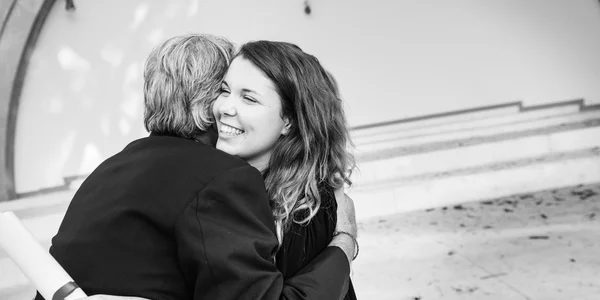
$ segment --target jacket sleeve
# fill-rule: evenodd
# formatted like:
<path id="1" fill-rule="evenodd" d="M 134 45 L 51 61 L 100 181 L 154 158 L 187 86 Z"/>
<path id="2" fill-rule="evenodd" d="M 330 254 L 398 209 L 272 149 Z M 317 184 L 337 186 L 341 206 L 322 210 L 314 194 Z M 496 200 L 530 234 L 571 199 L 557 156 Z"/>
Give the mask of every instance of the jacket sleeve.
<path id="1" fill-rule="evenodd" d="M 214 179 L 200 191 L 196 198 L 187 207 L 178 219 L 175 228 L 175 236 L 178 247 L 178 257 L 181 270 L 189 285 L 194 287 L 194 299 L 340 299 L 349 279 L 349 264 L 342 250 L 336 247 L 329 247 L 295 276 L 284 281 L 283 275 L 276 269 L 273 259 L 278 243 L 274 233 L 274 224 L 262 177 L 258 171 L 250 166 L 243 166 L 228 171 Z"/>

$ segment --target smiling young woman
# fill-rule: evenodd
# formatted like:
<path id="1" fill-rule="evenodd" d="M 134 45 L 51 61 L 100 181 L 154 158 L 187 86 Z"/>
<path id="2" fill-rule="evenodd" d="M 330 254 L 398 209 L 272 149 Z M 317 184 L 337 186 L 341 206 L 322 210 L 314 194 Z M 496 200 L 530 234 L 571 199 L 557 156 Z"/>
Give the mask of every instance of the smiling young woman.
<path id="1" fill-rule="evenodd" d="M 222 91 L 213 108 L 216 117 L 216 124 L 219 135 L 216 148 L 241 158 L 262 172 L 267 168 L 270 157 L 271 150 L 280 136 L 288 133 L 290 124 L 288 119 L 281 116 L 282 101 L 272 81 L 259 69 L 251 62 L 240 55 L 232 63 L 222 85 Z"/>
<path id="2" fill-rule="evenodd" d="M 219 137 L 215 147 L 243 159 L 262 172 L 274 217 L 280 245 L 276 258 L 277 268 L 287 277 L 295 274 L 326 248 L 335 234 L 337 202 L 334 192 L 343 187 L 344 183 L 351 184 L 349 177 L 354 167 L 354 157 L 346 150 L 350 141 L 344 113 L 335 82 L 315 57 L 304 52 L 297 45 L 281 42 L 258 41 L 244 44 L 231 64 L 222 84 L 221 94 L 212 106 Z M 345 299 L 357 299 L 351 284 Z M 349 234 L 355 241 L 355 234 Z"/>

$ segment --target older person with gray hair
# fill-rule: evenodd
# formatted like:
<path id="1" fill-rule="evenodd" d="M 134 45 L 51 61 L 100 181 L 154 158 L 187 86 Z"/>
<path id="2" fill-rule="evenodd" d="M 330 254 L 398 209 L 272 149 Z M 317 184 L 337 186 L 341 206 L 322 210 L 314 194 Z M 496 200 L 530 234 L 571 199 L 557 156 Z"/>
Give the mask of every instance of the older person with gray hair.
<path id="1" fill-rule="evenodd" d="M 297 274 L 285 281 L 272 261 L 278 246 L 272 215 L 261 174 L 244 161 L 215 149 L 206 131 L 212 123 L 211 104 L 219 94 L 220 85 L 234 52 L 232 44 L 225 39 L 209 35 L 195 34 L 171 38 L 149 54 L 144 73 L 144 122 L 150 136 L 132 142 L 121 151 L 100 164 L 83 183 L 72 200 L 57 234 L 52 240 L 50 252 L 88 295 L 104 294 L 140 297 L 154 299 L 339 299 L 347 286 L 349 271 L 348 257 L 353 257 L 353 242 L 343 242 L 344 236 L 337 236 L 329 247 Z"/>

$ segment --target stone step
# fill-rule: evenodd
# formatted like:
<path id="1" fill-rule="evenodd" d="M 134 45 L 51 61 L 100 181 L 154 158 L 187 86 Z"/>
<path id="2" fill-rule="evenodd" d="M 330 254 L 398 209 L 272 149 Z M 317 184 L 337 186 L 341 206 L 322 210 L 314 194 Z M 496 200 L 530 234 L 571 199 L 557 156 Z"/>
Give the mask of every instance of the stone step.
<path id="1" fill-rule="evenodd" d="M 455 140 L 489 136 L 508 133 L 547 128 L 566 124 L 579 123 L 595 119 L 600 119 L 600 109 L 581 112 L 573 112 L 565 115 L 564 110 L 572 107 L 558 107 L 553 109 L 556 115 L 551 115 L 546 111 L 532 111 L 509 116 L 485 119 L 471 122 L 463 122 L 438 126 L 419 128 L 414 130 L 390 132 L 383 134 L 368 136 L 354 141 L 358 152 L 366 152 L 395 147 L 405 147 L 430 143 L 451 141 Z"/>
<path id="2" fill-rule="evenodd" d="M 596 106 L 586 106 L 584 100 L 580 99 L 533 106 L 525 106 L 520 102 L 516 102 L 442 113 L 415 117 L 388 122 L 360 126 L 353 128 L 351 135 L 357 142 L 363 138 L 375 136 L 382 134 L 419 130 L 426 128 L 451 126 L 464 126 L 464 124 L 484 122 L 494 119 L 512 119 L 542 118 L 549 116 L 565 115 L 597 108 Z"/>
<path id="3" fill-rule="evenodd" d="M 468 147 L 483 144 L 496 142 L 533 136 L 547 135 L 562 132 L 574 131 L 582 129 L 600 126 L 600 119 L 593 119 L 577 123 L 563 124 L 555 126 L 547 127 L 539 129 L 532 129 L 521 131 L 509 132 L 486 136 L 468 138 L 414 145 L 403 147 L 392 147 L 384 149 L 379 149 L 375 151 L 358 151 L 354 153 L 357 160 L 362 162 L 375 160 L 379 160 L 393 157 L 413 154 L 448 150 L 456 148 Z"/>
<path id="4" fill-rule="evenodd" d="M 518 103 L 507 104 L 478 109 L 471 109 L 463 111 L 452 112 L 405 119 L 386 123 L 361 126 L 353 128 L 351 134 L 354 139 L 359 139 L 363 137 L 387 133 L 426 127 L 459 122 L 466 122 L 503 116 L 508 116 L 518 114 L 520 110 Z"/>
<path id="5" fill-rule="evenodd" d="M 596 148 L 559 153 L 510 161 L 492 163 L 487 165 L 457 169 L 448 172 L 432 173 L 412 177 L 383 179 L 365 184 L 358 183 L 346 191 L 355 201 L 357 219 L 362 220 L 374 217 L 435 207 L 454 205 L 467 202 L 489 199 L 562 187 L 600 182 L 600 148 Z"/>
<path id="6" fill-rule="evenodd" d="M 407 178 L 424 174 L 448 172 L 458 169 L 479 167 L 495 163 L 501 163 L 534 157 L 542 157 L 559 153 L 575 151 L 600 147 L 600 126 L 595 126 L 566 131 L 559 131 L 541 135 L 533 135 L 510 139 L 500 139 L 496 141 L 434 151 L 425 151 L 403 155 L 384 157 L 379 159 L 357 160 L 358 171 L 353 174 L 352 178 L 356 185 L 367 185 L 384 180 Z"/>

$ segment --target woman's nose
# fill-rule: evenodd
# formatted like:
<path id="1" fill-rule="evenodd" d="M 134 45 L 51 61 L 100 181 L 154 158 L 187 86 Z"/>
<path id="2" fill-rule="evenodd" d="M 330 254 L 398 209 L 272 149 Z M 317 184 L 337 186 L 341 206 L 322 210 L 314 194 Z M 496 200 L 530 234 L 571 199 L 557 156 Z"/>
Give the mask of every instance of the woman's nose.
<path id="1" fill-rule="evenodd" d="M 236 114 L 236 111 L 234 102 L 231 98 L 233 97 L 224 97 L 222 100 L 221 104 L 219 107 L 219 113 L 223 115 L 232 116 Z"/>

